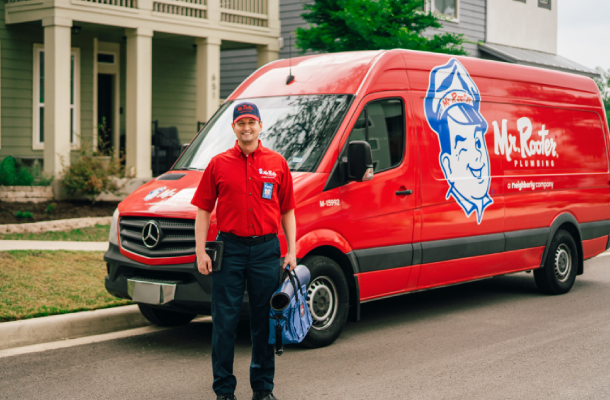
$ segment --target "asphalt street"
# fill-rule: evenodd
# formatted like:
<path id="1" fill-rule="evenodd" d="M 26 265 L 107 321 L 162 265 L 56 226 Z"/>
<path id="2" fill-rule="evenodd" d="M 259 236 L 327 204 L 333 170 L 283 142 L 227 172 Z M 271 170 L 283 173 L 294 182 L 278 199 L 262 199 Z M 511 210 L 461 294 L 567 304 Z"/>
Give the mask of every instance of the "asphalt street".
<path id="1" fill-rule="evenodd" d="M 599 257 L 585 263 L 585 274 L 579 277 L 571 292 L 561 296 L 546 296 L 538 293 L 531 274 L 522 273 L 363 304 L 361 322 L 348 324 L 340 338 L 330 347 L 312 350 L 289 346 L 284 355 L 276 359 L 276 396 L 281 399 L 610 399 L 610 257 Z M 0 359 L 0 399 L 215 399 L 211 386 L 211 323 L 195 323 L 185 327 L 138 336 Z M 237 398 L 250 400 L 251 394 L 248 381 L 250 346 L 247 322 L 240 326 L 236 350 L 235 371 L 238 381 Z"/>

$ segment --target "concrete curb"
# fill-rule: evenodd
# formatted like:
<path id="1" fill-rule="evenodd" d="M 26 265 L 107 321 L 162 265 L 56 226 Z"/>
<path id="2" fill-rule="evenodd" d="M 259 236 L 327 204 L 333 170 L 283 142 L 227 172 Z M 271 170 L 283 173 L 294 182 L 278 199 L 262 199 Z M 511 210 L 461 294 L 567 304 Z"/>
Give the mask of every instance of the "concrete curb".
<path id="1" fill-rule="evenodd" d="M 56 341 L 125 330 L 152 325 L 149 321 L 144 318 L 136 305 L 131 305 L 113 308 L 36 318 L 25 320 L 6 322 L 0 323 L 0 350 Z"/>
<path id="2" fill-rule="evenodd" d="M 96 224 L 105 225 L 110 225 L 112 221 L 112 216 L 107 217 L 93 217 L 46 221 L 34 223 L 18 224 L 12 224 L 0 225 L 0 233 L 38 233 L 50 231 L 60 231 L 95 226 Z"/>

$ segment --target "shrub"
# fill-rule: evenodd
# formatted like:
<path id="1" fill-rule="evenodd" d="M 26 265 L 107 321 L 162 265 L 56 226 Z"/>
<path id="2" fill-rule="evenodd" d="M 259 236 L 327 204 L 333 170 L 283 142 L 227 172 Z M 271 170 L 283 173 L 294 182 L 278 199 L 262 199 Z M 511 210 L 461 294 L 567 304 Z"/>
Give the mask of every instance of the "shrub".
<path id="1" fill-rule="evenodd" d="M 56 208 L 57 204 L 55 203 L 51 203 L 47 205 L 44 212 L 47 214 L 52 214 Z"/>
<path id="2" fill-rule="evenodd" d="M 29 211 L 18 211 L 15 213 L 15 217 L 19 218 L 28 219 L 33 219 L 33 214 Z"/>
<path id="3" fill-rule="evenodd" d="M 18 165 L 14 157 L 8 156 L 0 164 L 0 185 L 9 186 L 49 186 L 53 179 L 52 177 L 48 178 L 42 174 L 38 165 L 28 169 L 27 167 Z"/>
<path id="4" fill-rule="evenodd" d="M 82 150 L 77 161 L 64 169 L 63 183 L 69 195 L 80 194 L 86 196 L 93 204 L 97 196 L 103 193 L 111 193 L 119 196 L 124 185 L 119 185 L 115 179 L 123 175 L 120 159 L 110 158 L 101 158 L 98 153 L 86 150 Z M 82 148 L 88 148 L 89 146 L 83 145 Z"/>

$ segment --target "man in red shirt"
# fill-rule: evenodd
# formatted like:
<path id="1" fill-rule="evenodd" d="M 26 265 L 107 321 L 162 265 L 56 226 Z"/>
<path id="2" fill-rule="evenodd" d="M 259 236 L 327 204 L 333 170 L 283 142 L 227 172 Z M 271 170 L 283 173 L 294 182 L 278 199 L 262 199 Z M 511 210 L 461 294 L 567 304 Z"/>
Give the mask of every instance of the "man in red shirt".
<path id="1" fill-rule="evenodd" d="M 195 225 L 197 259 L 199 272 L 206 275 L 212 273 L 211 259 L 204 250 L 210 222 L 210 215 L 215 206 L 219 233 L 217 240 L 224 241 L 223 261 L 221 270 L 212 274 L 212 316 L 213 320 L 212 355 L 214 378 L 213 388 L 219 400 L 235 400 L 236 379 L 233 374 L 234 344 L 246 282 L 249 299 L 252 358 L 250 369 L 250 381 L 254 400 L 276 400 L 272 392 L 275 366 L 273 346 L 268 344 L 269 332 L 268 320 L 271 296 L 277 288 L 279 276 L 280 245 L 277 236 L 281 222 L 287 242 L 287 252 L 282 266 L 294 269 L 296 265 L 295 241 L 296 231 L 292 177 L 286 161 L 281 155 L 263 146 L 258 138 L 263 126 L 257 106 L 251 102 L 235 105 L 232 128 L 238 140 L 232 149 L 213 157 L 205 171 L 191 203 L 199 208 Z"/>

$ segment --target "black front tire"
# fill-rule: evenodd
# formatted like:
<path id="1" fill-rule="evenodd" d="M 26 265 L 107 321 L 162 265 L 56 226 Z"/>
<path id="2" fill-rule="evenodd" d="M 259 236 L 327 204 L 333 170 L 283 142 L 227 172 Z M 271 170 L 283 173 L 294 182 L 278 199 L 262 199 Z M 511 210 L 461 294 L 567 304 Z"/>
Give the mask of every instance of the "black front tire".
<path id="1" fill-rule="evenodd" d="M 534 276 L 536 284 L 539 290 L 544 293 L 553 295 L 566 293 L 570 291 L 575 281 L 577 273 L 579 260 L 578 250 L 571 234 L 564 230 L 558 230 L 549 247 L 546 260 L 543 268 L 534 270 Z"/>
<path id="2" fill-rule="evenodd" d="M 185 313 L 157 308 L 145 304 L 139 303 L 138 304 L 140 311 L 147 320 L 156 325 L 170 327 L 183 325 L 187 324 L 195 318 L 196 314 Z"/>
<path id="3" fill-rule="evenodd" d="M 301 345 L 308 348 L 317 348 L 330 345 L 339 337 L 347 321 L 349 305 L 349 291 L 346 279 L 339 265 L 331 259 L 323 256 L 313 256 L 304 260 L 303 264 L 307 266 L 311 273 L 311 278 L 308 286 L 307 301 L 313 320 L 313 325 Z"/>

